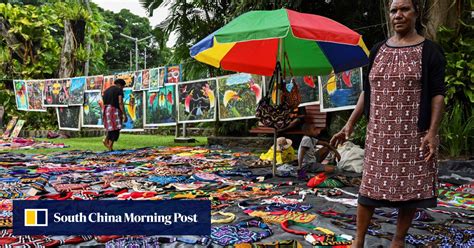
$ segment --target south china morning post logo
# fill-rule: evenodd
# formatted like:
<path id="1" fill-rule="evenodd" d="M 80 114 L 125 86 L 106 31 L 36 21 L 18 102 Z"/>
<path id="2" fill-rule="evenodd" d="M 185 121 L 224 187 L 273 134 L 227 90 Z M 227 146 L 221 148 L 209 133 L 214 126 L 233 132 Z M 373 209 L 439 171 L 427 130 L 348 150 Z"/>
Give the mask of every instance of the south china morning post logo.
<path id="1" fill-rule="evenodd" d="M 43 201 L 14 200 L 13 205 L 13 235 L 159 235 L 210 235 L 211 204 L 209 200 L 180 200 L 158 201 L 124 201 L 114 200 L 92 201 L 57 201 L 53 200 Z"/>
<path id="2" fill-rule="evenodd" d="M 48 225 L 48 209 L 24 209 L 24 226 L 29 227 L 47 227 Z"/>
<path id="3" fill-rule="evenodd" d="M 68 215 L 57 212 L 53 214 L 53 222 L 56 223 L 135 223 L 139 224 L 152 223 L 162 224 L 167 226 L 171 225 L 175 223 L 198 223 L 198 218 L 197 214 L 185 215 L 181 213 L 177 212 L 171 214 L 165 215 L 156 213 L 148 214 L 122 213 L 124 214 L 112 214 L 105 212 L 97 212 L 85 213 L 81 212 L 76 214 Z"/>

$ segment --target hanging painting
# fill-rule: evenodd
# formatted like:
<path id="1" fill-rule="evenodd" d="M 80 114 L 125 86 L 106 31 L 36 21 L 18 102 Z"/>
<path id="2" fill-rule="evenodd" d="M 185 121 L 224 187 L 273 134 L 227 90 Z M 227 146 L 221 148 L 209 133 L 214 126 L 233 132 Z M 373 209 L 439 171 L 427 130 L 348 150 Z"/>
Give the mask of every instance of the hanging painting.
<path id="1" fill-rule="evenodd" d="M 85 92 L 83 109 L 82 126 L 85 127 L 103 127 L 102 112 L 102 108 L 103 104 L 100 90 L 99 92 L 98 90 L 92 91 Z"/>
<path id="2" fill-rule="evenodd" d="M 174 66 L 167 66 L 166 69 L 167 80 L 166 83 L 177 83 L 182 81 L 182 74 L 181 65 L 176 65 Z"/>
<path id="3" fill-rule="evenodd" d="M 149 90 L 151 91 L 155 91 L 159 90 L 159 70 L 160 72 L 159 68 L 154 68 L 149 70 Z"/>
<path id="4" fill-rule="evenodd" d="M 226 121 L 244 119 L 255 118 L 255 113 L 258 103 L 262 97 L 262 93 L 263 77 L 261 76 L 243 73 L 237 74 L 217 78 L 219 97 L 219 120 Z"/>
<path id="5" fill-rule="evenodd" d="M 14 81 L 13 81 L 15 96 L 15 98 L 18 111 L 19 110 L 27 111 L 28 109 L 28 104 L 27 89 L 27 85 L 25 81 L 23 80 L 16 80 Z"/>
<path id="6" fill-rule="evenodd" d="M 10 138 L 17 138 L 19 136 L 20 132 L 24 125 L 26 121 L 24 120 L 18 120 L 10 136 Z"/>
<path id="7" fill-rule="evenodd" d="M 127 116 L 127 122 L 123 123 L 123 131 L 138 131 L 143 130 L 143 91 L 133 91 L 129 88 L 124 90 L 124 96 L 123 100 L 124 104 L 125 112 Z"/>
<path id="8" fill-rule="evenodd" d="M 197 80 L 178 84 L 178 95 L 179 99 L 178 116 L 179 122 L 187 123 L 200 122 L 212 121 L 216 120 L 216 100 L 215 96 L 216 92 L 216 79 L 206 79 L 204 80 Z"/>
<path id="9" fill-rule="evenodd" d="M 46 109 L 43 105 L 43 98 L 44 84 L 44 80 L 30 80 L 26 81 L 28 95 L 27 93 L 28 99 L 28 110 L 31 111 L 44 112 L 47 110 Z"/>
<path id="10" fill-rule="evenodd" d="M 10 137 L 11 133 L 17 122 L 18 118 L 17 116 L 13 116 L 8 123 L 3 134 L 2 135 L 2 139 L 8 139 Z"/>
<path id="11" fill-rule="evenodd" d="M 336 74 L 332 73 L 329 75 L 319 77 L 319 84 L 321 108 L 321 112 L 327 112 L 343 110 L 354 109 L 357 103 L 359 96 L 362 91 L 362 68 L 358 68 Z"/>
<path id="12" fill-rule="evenodd" d="M 86 78 L 84 77 L 77 77 L 71 79 L 71 84 L 69 88 L 69 106 L 82 106 L 84 102 L 84 95 L 86 83 Z"/>
<path id="13" fill-rule="evenodd" d="M 123 72 L 115 75 L 117 79 L 122 79 L 124 80 L 126 84 L 125 87 L 133 87 L 134 82 L 135 72 Z"/>
<path id="14" fill-rule="evenodd" d="M 97 75 L 99 76 L 91 76 L 86 78 L 86 90 L 101 90 L 103 85 L 104 77 L 101 75 Z"/>
<path id="15" fill-rule="evenodd" d="M 58 121 L 59 129 L 62 130 L 80 131 L 81 127 L 81 106 L 72 106 L 68 107 L 60 107 L 56 108 L 57 117 Z"/>
<path id="16" fill-rule="evenodd" d="M 145 125 L 150 127 L 155 126 L 161 126 L 176 125 L 176 114 L 175 93 L 176 88 L 175 85 L 168 85 L 161 88 L 156 92 L 151 92 L 147 91 L 146 96 Z"/>
<path id="17" fill-rule="evenodd" d="M 144 71 L 137 71 L 135 72 L 134 81 L 133 90 L 136 91 L 140 91 L 142 87 L 142 80 L 143 82 L 142 73 Z"/>
<path id="18" fill-rule="evenodd" d="M 47 79 L 49 80 L 45 80 L 43 99 L 43 105 L 46 107 L 54 107 L 67 106 L 68 104 L 69 93 L 68 90 L 68 79 Z"/>
<path id="19" fill-rule="evenodd" d="M 142 81 L 141 90 L 148 90 L 150 85 L 150 76 L 149 72 L 151 72 L 147 69 L 143 70 L 142 71 Z"/>
<path id="20" fill-rule="evenodd" d="M 166 78 L 166 68 L 164 67 L 159 67 L 161 68 L 157 68 L 159 69 L 158 76 L 158 83 L 159 87 L 163 87 L 167 79 Z"/>
<path id="21" fill-rule="evenodd" d="M 294 80 L 298 87 L 299 93 L 301 97 L 301 102 L 299 106 L 299 107 L 311 105 L 319 104 L 319 90 L 318 77 L 316 76 L 300 76 L 296 77 L 288 78 L 288 80 Z"/>
<path id="22" fill-rule="evenodd" d="M 102 89 L 102 95 L 104 94 L 105 90 L 106 90 L 113 85 L 114 85 L 115 76 L 104 76 L 104 81 Z"/>

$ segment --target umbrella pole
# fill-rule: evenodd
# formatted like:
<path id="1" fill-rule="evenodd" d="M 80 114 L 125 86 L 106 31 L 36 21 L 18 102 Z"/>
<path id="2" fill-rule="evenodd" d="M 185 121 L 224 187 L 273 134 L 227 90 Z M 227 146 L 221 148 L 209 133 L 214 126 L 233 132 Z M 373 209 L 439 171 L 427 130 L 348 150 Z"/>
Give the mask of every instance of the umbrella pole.
<path id="1" fill-rule="evenodd" d="M 277 153 L 276 149 L 277 145 L 277 131 L 275 127 L 274 129 L 274 137 L 273 142 L 274 140 L 273 151 L 273 155 L 272 172 L 273 176 L 277 175 L 276 174 L 276 159 Z"/>
<path id="2" fill-rule="evenodd" d="M 278 129 L 274 128 L 274 137 L 273 154 L 272 173 L 275 178 L 276 172 L 276 159 L 277 153 L 276 149 L 277 145 L 277 130 Z M 276 104 L 280 104 L 278 92 L 279 91 L 278 86 L 281 80 L 279 71 L 276 72 L 276 76 L 277 84 L 276 82 L 277 87 L 276 92 Z M 279 39 L 279 61 L 281 61 L 282 57 L 283 43 L 283 39 Z"/>

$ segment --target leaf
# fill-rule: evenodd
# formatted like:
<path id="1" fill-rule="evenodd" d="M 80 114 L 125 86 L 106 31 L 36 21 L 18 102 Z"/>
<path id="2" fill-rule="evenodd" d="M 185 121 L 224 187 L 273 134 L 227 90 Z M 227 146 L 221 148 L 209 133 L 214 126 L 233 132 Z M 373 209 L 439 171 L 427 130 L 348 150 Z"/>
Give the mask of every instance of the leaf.
<path id="1" fill-rule="evenodd" d="M 474 103 L 474 91 L 470 90 L 466 90 L 465 93 L 465 94 L 469 99 L 471 103 Z"/>
<path id="2" fill-rule="evenodd" d="M 33 24 L 28 20 L 29 19 L 24 18 L 20 19 L 19 22 L 23 24 L 29 26 Z"/>

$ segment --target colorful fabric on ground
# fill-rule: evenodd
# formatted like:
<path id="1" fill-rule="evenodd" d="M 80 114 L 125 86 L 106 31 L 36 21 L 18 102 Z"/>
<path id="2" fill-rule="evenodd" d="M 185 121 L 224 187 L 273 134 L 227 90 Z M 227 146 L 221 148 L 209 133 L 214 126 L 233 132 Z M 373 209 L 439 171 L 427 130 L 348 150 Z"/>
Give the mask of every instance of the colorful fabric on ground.
<path id="1" fill-rule="evenodd" d="M 56 148 L 61 148 L 68 147 L 65 145 L 60 143 L 56 144 L 50 142 L 42 141 L 35 141 L 34 139 L 14 138 L 14 139 L 10 141 L 6 141 L 0 140 L 0 151 L 4 151 L 22 149 L 28 150 L 31 149 L 37 149 Z"/>
<path id="2" fill-rule="evenodd" d="M 166 243 L 173 245 L 208 245 L 212 242 L 243 242 L 247 237 L 250 243 L 243 244 L 258 247 L 281 247 L 279 246 L 260 246 L 278 239 L 283 230 L 273 225 L 282 221 L 290 220 L 332 230 L 331 219 L 341 228 L 333 231 L 339 234 L 347 229 L 348 235 L 353 235 L 356 221 L 355 208 L 345 204 L 352 203 L 357 199 L 344 198 L 341 193 L 357 192 L 355 188 L 345 190 L 337 189 L 308 189 L 302 180 L 272 177 L 269 168 L 251 170 L 247 168 L 256 160 L 256 156 L 249 153 L 228 151 L 197 147 L 162 147 L 97 153 L 88 151 L 68 151 L 46 155 L 34 154 L 0 153 L 0 245 L 22 245 L 54 247 L 60 245 L 108 245 L 112 247 L 121 247 L 125 244 L 146 245 L 147 241 L 155 246 L 162 246 Z M 91 200 L 108 199 L 131 200 L 155 200 L 182 199 L 211 200 L 213 211 L 222 211 L 224 218 L 213 216 L 215 233 L 213 237 L 205 236 L 180 237 L 108 236 L 12 236 L 12 199 L 45 200 Z M 421 211 L 411 227 L 430 234 L 424 236 L 410 235 L 406 240 L 412 244 L 433 241 L 439 246 L 450 244 L 469 247 L 473 239 L 472 228 L 473 223 L 468 219 L 473 214 L 468 210 L 443 210 L 437 208 L 429 214 L 436 220 L 429 222 L 419 222 L 431 219 Z M 396 222 L 393 212 L 384 210 L 385 217 L 375 216 L 370 226 L 369 234 L 382 238 L 392 239 L 393 234 L 385 232 L 385 224 L 394 228 Z M 336 244 L 337 240 L 331 239 L 315 231 L 311 236 L 295 235 L 291 238 L 303 244 Z M 248 224 L 235 227 L 221 229 L 223 222 L 235 222 L 233 214 L 238 221 Z M 266 223 L 271 232 L 263 225 L 253 226 L 252 222 Z M 367 237 L 369 242 L 377 241 L 375 237 Z M 333 206 L 333 210 L 319 211 Z M 458 198 L 468 192 L 459 192 Z M 332 205 L 331 201 L 338 201 Z M 239 234 L 240 229 L 244 235 Z"/>
<path id="3" fill-rule="evenodd" d="M 257 221 L 253 220 L 248 222 L 241 222 L 235 225 L 227 225 L 216 227 L 211 228 L 211 237 L 215 243 L 223 246 L 241 243 L 255 242 L 272 235 L 272 231 L 268 225 L 264 223 Z M 256 232 L 249 229 L 247 229 L 253 227 L 262 229 L 263 231 Z"/>

